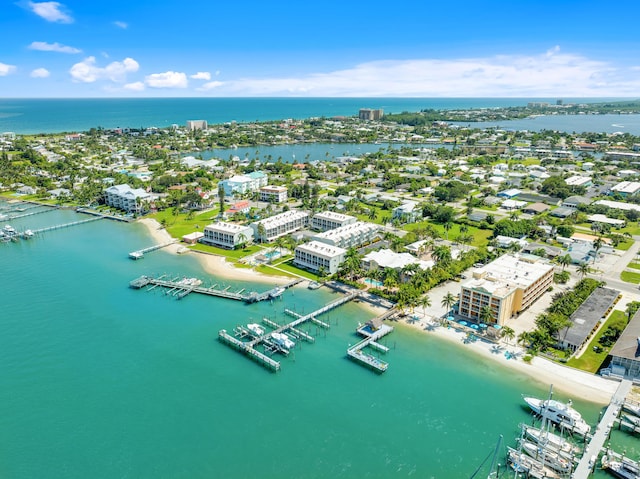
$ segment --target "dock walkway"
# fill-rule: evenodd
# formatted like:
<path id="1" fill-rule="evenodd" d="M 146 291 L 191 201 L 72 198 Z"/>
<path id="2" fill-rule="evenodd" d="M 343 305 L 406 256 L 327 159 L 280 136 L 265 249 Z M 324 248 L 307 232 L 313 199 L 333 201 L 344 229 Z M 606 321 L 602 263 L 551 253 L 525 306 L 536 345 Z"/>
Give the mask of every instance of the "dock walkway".
<path id="1" fill-rule="evenodd" d="M 392 326 L 382 323 L 383 316 L 386 317 L 391 316 L 391 310 L 361 326 L 356 331 L 360 336 L 364 336 L 364 339 L 347 349 L 347 354 L 350 358 L 379 372 L 384 372 L 388 369 L 389 363 L 372 355 L 366 353 L 362 350 L 368 346 L 372 348 L 385 353 L 389 351 L 389 348 L 377 342 L 378 340 L 392 332 L 394 328 Z"/>
<path id="2" fill-rule="evenodd" d="M 263 318 L 263 323 L 274 329 L 265 334 L 257 334 L 248 332 L 246 328 L 236 328 L 242 337 L 250 336 L 251 340 L 242 341 L 229 335 L 226 330 L 219 331 L 219 340 L 251 358 L 255 360 L 260 364 L 274 371 L 280 371 L 280 362 L 273 359 L 255 348 L 262 345 L 266 351 L 271 353 L 278 352 L 288 356 L 290 346 L 283 346 L 279 338 L 273 336 L 283 334 L 292 338 L 299 339 L 312 343 L 316 340 L 308 333 L 298 328 L 301 324 L 310 321 L 328 328 L 329 325 L 317 319 L 316 317 L 340 306 L 360 296 L 360 291 L 346 295 L 309 314 L 303 315 L 290 310 L 285 310 L 286 314 L 295 318 L 293 321 L 281 325 L 267 318 Z"/>
<path id="3" fill-rule="evenodd" d="M 176 243 L 176 239 L 165 243 L 158 244 L 145 248 L 135 251 L 129 253 L 129 258 L 135 260 L 143 258 L 144 254 L 161 249 L 167 247 Z"/>
<path id="4" fill-rule="evenodd" d="M 572 477 L 574 479 L 588 479 L 595 462 L 592 458 L 597 458 L 604 445 L 607 438 L 626 397 L 630 391 L 632 386 L 632 382 L 628 380 L 622 380 L 619 386 L 613 396 L 610 403 L 598 424 L 594 433 L 585 449 L 583 456 L 578 464 Z"/>
<path id="5" fill-rule="evenodd" d="M 32 230 L 33 235 L 38 234 L 59 229 L 61 229 L 74 226 L 91 222 L 101 220 L 103 217 L 96 217 L 74 222 L 56 225 L 48 227 L 37 229 Z"/>
<path id="6" fill-rule="evenodd" d="M 247 294 L 240 292 L 229 291 L 228 287 L 223 289 L 218 289 L 216 285 L 209 287 L 202 286 L 202 281 L 195 278 L 171 279 L 164 279 L 164 276 L 156 278 L 144 275 L 129 282 L 130 287 L 134 289 L 141 289 L 149 285 L 153 287 L 159 286 L 168 289 L 168 294 L 172 294 L 177 299 L 181 299 L 192 293 L 196 293 L 250 303 L 272 299 L 281 294 L 284 290 L 293 286 L 302 281 L 301 279 L 294 280 L 286 284 L 261 293 L 252 292 Z"/>

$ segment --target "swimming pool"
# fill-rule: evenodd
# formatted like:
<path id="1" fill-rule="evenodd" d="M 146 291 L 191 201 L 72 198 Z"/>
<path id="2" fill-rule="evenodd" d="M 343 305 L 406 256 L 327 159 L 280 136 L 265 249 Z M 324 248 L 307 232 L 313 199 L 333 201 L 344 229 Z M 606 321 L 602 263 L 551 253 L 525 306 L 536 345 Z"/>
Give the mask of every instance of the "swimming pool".
<path id="1" fill-rule="evenodd" d="M 374 279 L 369 278 L 365 278 L 364 281 L 366 284 L 379 288 L 383 287 L 384 285 L 382 282 Z"/>

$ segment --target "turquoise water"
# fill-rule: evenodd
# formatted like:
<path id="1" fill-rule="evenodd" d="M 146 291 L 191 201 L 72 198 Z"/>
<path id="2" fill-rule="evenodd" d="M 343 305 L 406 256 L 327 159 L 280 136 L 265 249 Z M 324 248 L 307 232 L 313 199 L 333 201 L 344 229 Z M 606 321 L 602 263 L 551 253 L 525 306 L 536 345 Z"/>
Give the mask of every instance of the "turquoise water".
<path id="1" fill-rule="evenodd" d="M 211 123 L 221 123 L 233 121 L 244 122 L 308 118 L 313 117 L 356 116 L 360 108 L 382 108 L 386 112 L 396 113 L 426 109 L 489 108 L 493 107 L 524 106 L 530 101 L 546 101 L 554 104 L 556 98 L 324 98 L 108 98 L 97 99 L 0 99 L 0 132 L 11 131 L 22 134 L 85 131 L 96 127 L 111 128 L 167 127 L 173 124 L 185 125 L 187 120 L 204 119 Z M 565 103 L 596 102 L 615 99 L 595 98 L 565 98 Z M 571 127 L 572 117 L 559 129 L 563 131 L 583 131 Z"/>
<path id="2" fill-rule="evenodd" d="M 357 340 L 354 331 L 358 323 L 371 318 L 370 311 L 353 302 L 323 317 L 332 324 L 330 331 L 318 330 L 316 344 L 304 344 L 282 362 L 282 372 L 273 374 L 217 341 L 218 330 L 258 321 L 266 315 L 283 321 L 285 306 L 307 313 L 337 297 L 323 289 L 312 291 L 302 287 L 286 291 L 280 300 L 250 305 L 192 294 L 179 302 L 156 291 L 134 291 L 127 284 L 138 275 L 162 273 L 191 276 L 232 286 L 264 291 L 268 285 L 223 282 L 205 274 L 194 256 L 174 256 L 158 250 L 138 262 L 127 259 L 128 252 L 152 244 L 141 225 L 101 221 L 51 232 L 21 243 L 0 244 L 2 306 L 0 321 L 0 476 L 10 478 L 194 478 L 299 477 L 308 478 L 397 477 L 468 478 L 493 448 L 500 433 L 513 445 L 518 422 L 530 420 L 520 394 L 545 395 L 548 387 L 470 353 L 463 344 L 453 345 L 401 325 L 387 338 L 389 370 L 380 376 L 346 359 L 346 348 Z M 12 222 L 19 231 L 86 218 L 69 211 L 54 211 Z M 601 408 L 581 401 L 574 402 L 592 424 Z M 628 455 L 639 453 L 636 442 L 626 441 Z"/>

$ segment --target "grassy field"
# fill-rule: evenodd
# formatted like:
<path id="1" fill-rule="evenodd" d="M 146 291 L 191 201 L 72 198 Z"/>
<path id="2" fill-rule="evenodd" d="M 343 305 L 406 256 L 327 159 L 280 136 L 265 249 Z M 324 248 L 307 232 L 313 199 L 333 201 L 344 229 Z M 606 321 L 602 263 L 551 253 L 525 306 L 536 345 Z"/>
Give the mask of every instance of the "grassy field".
<path id="1" fill-rule="evenodd" d="M 487 245 L 493 233 L 491 230 L 485 230 L 472 226 L 468 226 L 467 234 L 471 235 L 473 239 L 471 246 L 479 247 Z M 447 239 L 447 234 L 442 224 L 441 225 L 425 221 L 408 225 L 403 228 L 409 231 L 413 231 L 416 229 L 423 228 L 429 225 L 435 229 L 439 233 L 442 238 Z M 454 223 L 452 227 L 448 232 L 448 239 L 454 242 L 460 234 L 460 225 Z"/>
<path id="2" fill-rule="evenodd" d="M 618 310 L 614 310 L 596 335 L 592 338 L 585 351 L 579 358 L 571 358 L 566 364 L 571 367 L 593 373 L 595 373 L 599 370 L 606 359 L 608 354 L 608 349 L 603 349 L 600 353 L 595 352 L 593 348 L 597 345 L 600 338 L 609 326 L 620 325 L 623 329 L 627 322 L 627 315 L 622 311 Z"/>
<path id="3" fill-rule="evenodd" d="M 631 272 L 627 271 L 623 271 L 620 275 L 620 276 L 623 281 L 635 284 L 640 284 L 640 273 Z"/>
<path id="4" fill-rule="evenodd" d="M 638 269 L 640 270 L 640 263 L 632 262 L 630 262 L 627 266 L 627 268 Z"/>
<path id="5" fill-rule="evenodd" d="M 230 250 L 219 248 L 213 246 L 205 245 L 201 243 L 198 243 L 189 247 L 191 249 L 222 256 L 231 260 L 235 260 L 236 261 L 240 259 L 260 251 L 264 249 L 259 246 L 253 245 L 248 246 L 243 249 Z"/>
<path id="6" fill-rule="evenodd" d="M 206 225 L 213 223 L 216 219 L 217 215 L 217 209 L 211 210 L 196 214 L 190 217 L 187 213 L 182 213 L 175 215 L 171 209 L 167 209 L 147 216 L 154 219 L 165 225 L 167 230 L 172 237 L 180 239 L 186 234 L 192 233 L 196 231 L 202 231 Z"/>

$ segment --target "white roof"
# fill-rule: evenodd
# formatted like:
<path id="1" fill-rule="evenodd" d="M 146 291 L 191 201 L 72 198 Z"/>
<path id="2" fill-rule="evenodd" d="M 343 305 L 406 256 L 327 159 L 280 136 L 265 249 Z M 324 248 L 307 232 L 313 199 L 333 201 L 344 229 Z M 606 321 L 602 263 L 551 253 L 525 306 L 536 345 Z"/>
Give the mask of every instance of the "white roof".
<path id="1" fill-rule="evenodd" d="M 378 231 L 379 226 L 375 224 L 361 221 L 352 224 L 348 224 L 335 229 L 326 231 L 315 235 L 315 238 L 340 239 L 371 232 Z"/>
<path id="2" fill-rule="evenodd" d="M 335 221 L 344 221 L 352 219 L 355 220 L 356 218 L 352 216 L 335 212 L 329 211 L 320 212 L 315 214 L 313 218 L 325 219 Z"/>
<path id="3" fill-rule="evenodd" d="M 633 210 L 640 211 L 640 205 L 621 202 L 608 200 L 598 200 L 593 204 L 599 205 L 603 205 L 611 208 L 623 210 Z"/>
<path id="4" fill-rule="evenodd" d="M 617 192 L 630 194 L 634 194 L 640 190 L 640 182 L 627 181 L 623 181 L 612 187 L 611 190 Z"/>
<path id="5" fill-rule="evenodd" d="M 587 183 L 593 180 L 589 177 L 583 176 L 576 175 L 578 176 L 572 176 L 568 178 L 565 179 L 565 183 L 570 186 L 579 186 Z"/>
<path id="6" fill-rule="evenodd" d="M 255 222 L 255 224 L 261 224 L 267 229 L 272 228 L 278 225 L 285 224 L 289 223 L 289 222 L 308 217 L 308 213 L 294 210 L 291 210 L 286 212 Z"/>
<path id="7" fill-rule="evenodd" d="M 217 222 L 206 226 L 204 230 L 217 231 L 227 233 L 231 233 L 233 234 L 245 231 L 250 228 L 246 226 L 233 223 L 223 222 Z"/>
<path id="8" fill-rule="evenodd" d="M 365 261 L 373 261 L 381 267 L 384 268 L 389 267 L 395 269 L 401 269 L 410 264 L 418 264 L 421 269 L 427 269 L 432 267 L 435 263 L 432 261 L 425 261 L 419 260 L 409 253 L 396 253 L 389 249 L 381 249 L 381 250 L 368 253 L 363 259 Z"/>
<path id="9" fill-rule="evenodd" d="M 346 249 L 326 244 L 319 241 L 311 241 L 311 242 L 296 246 L 296 250 L 302 251 L 322 257 L 327 258 L 334 258 L 334 257 L 346 254 Z"/>

